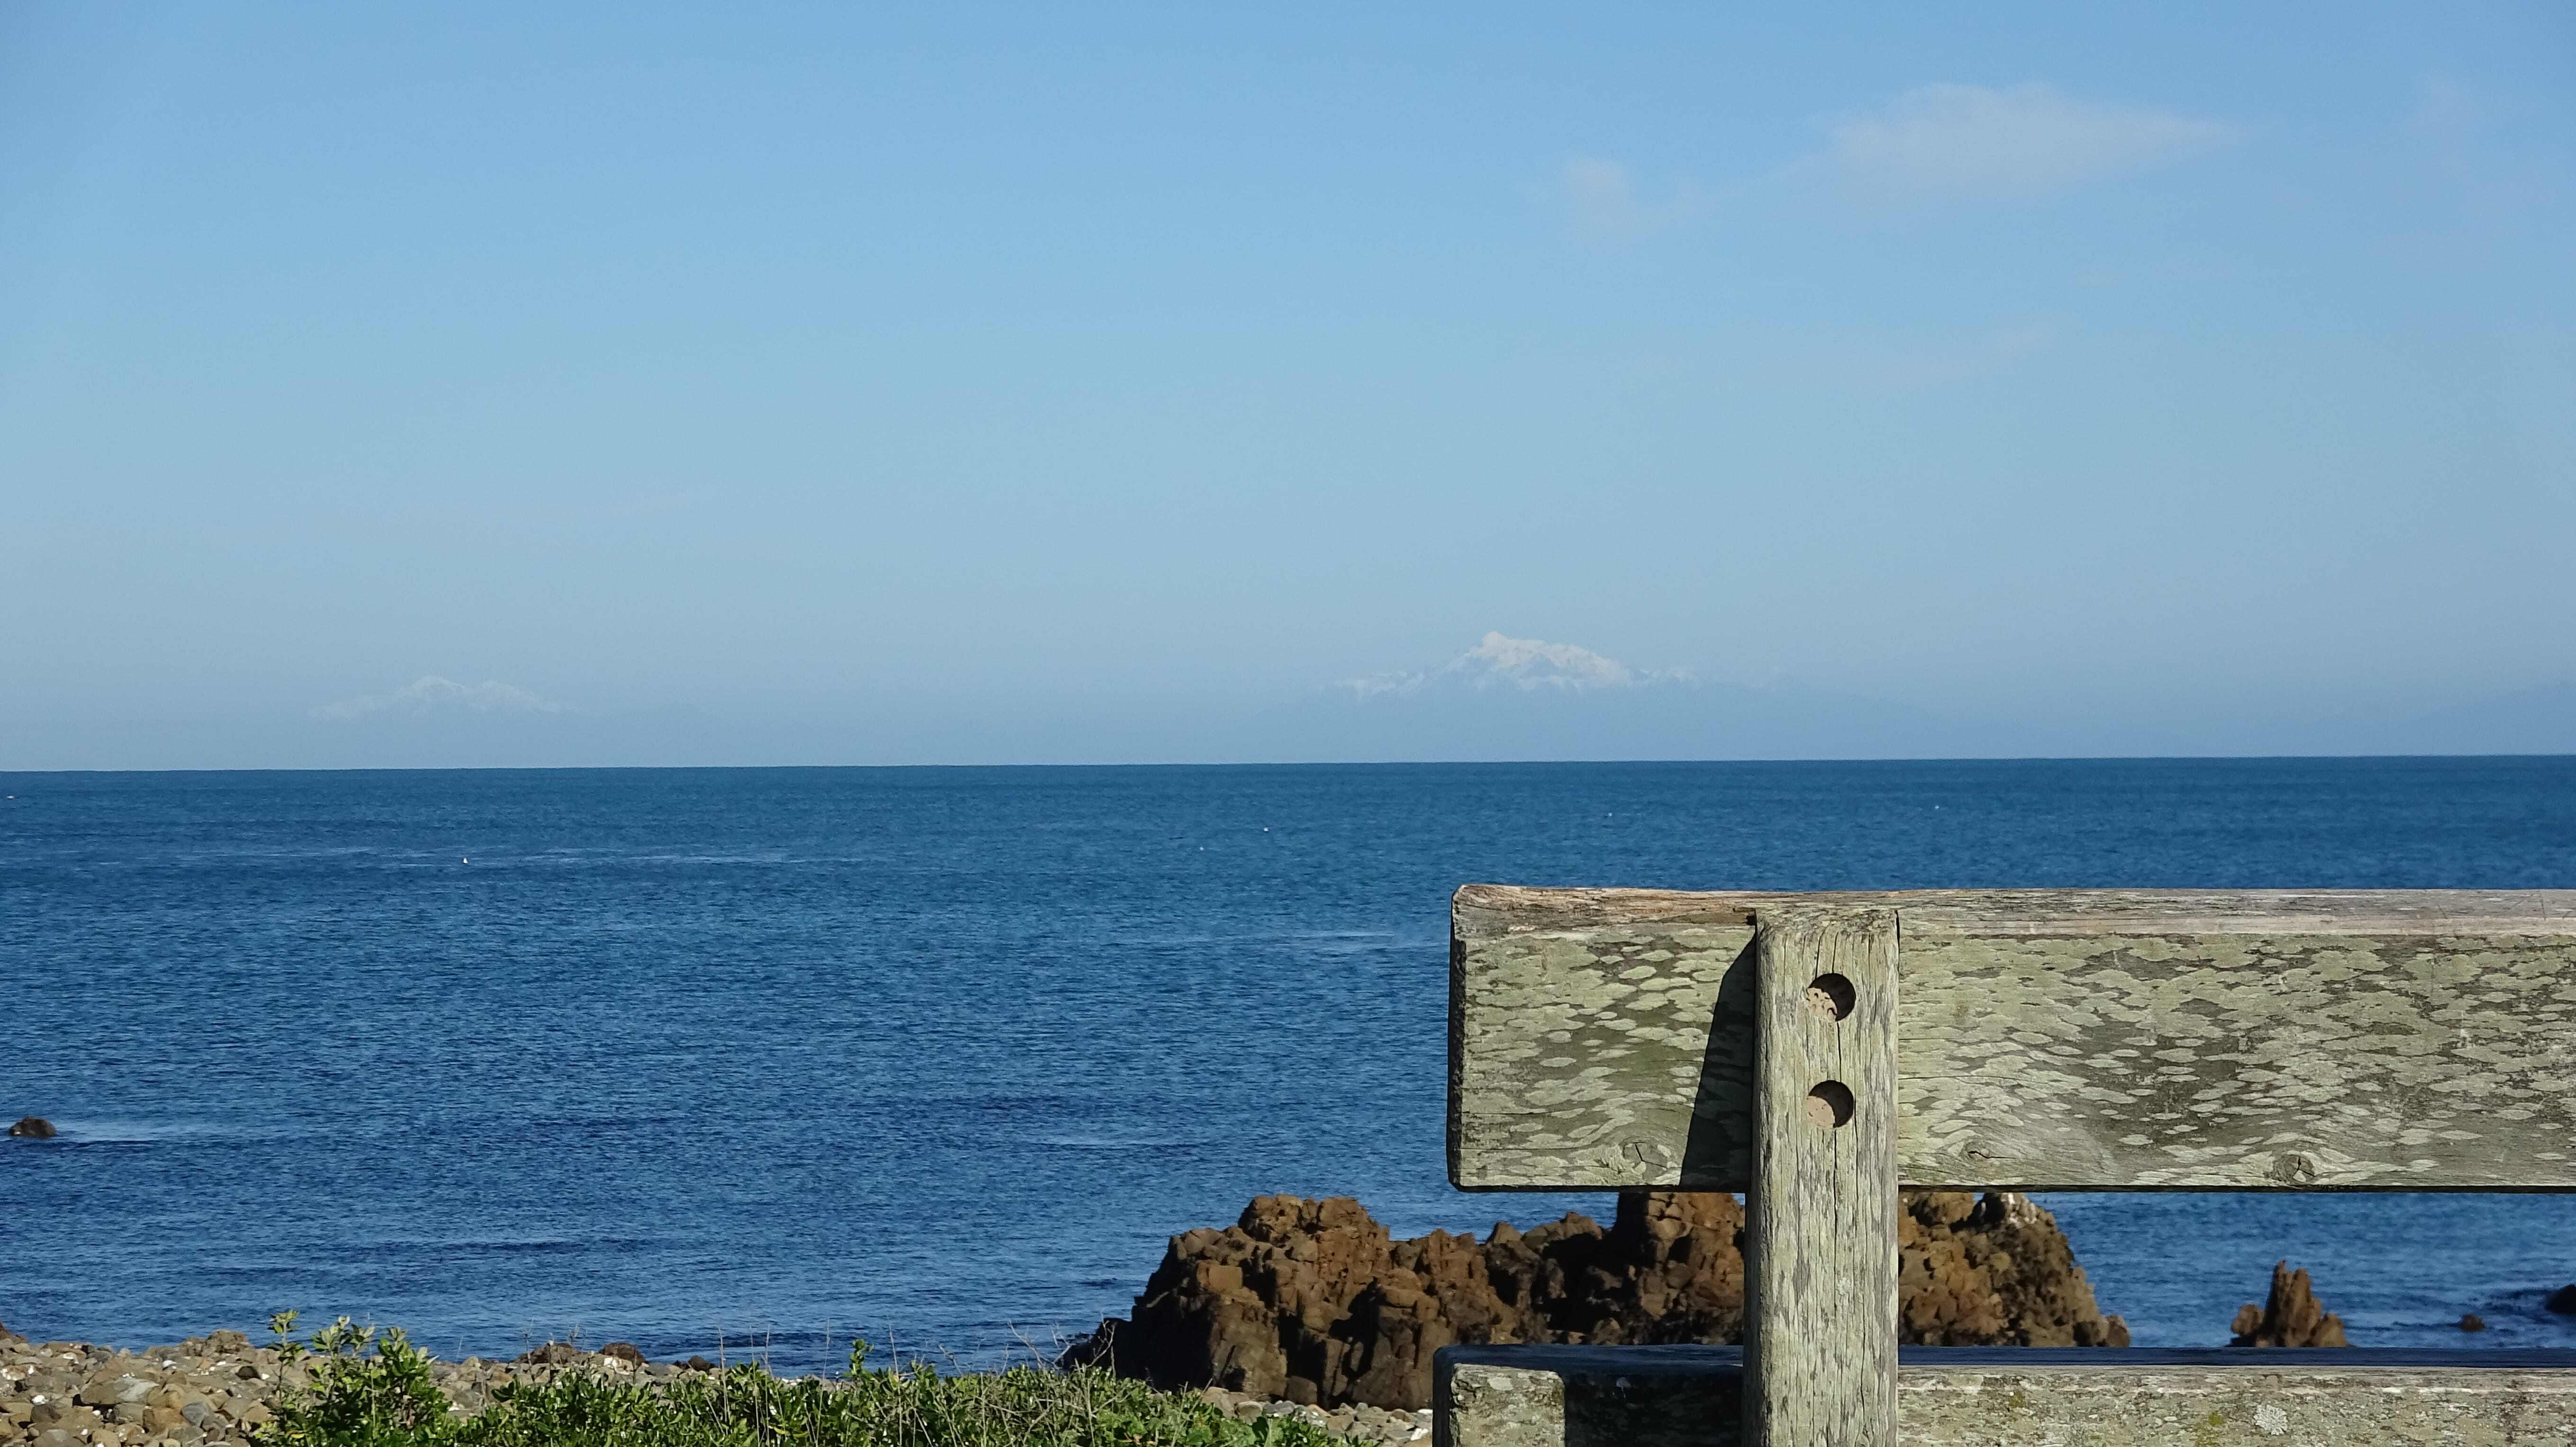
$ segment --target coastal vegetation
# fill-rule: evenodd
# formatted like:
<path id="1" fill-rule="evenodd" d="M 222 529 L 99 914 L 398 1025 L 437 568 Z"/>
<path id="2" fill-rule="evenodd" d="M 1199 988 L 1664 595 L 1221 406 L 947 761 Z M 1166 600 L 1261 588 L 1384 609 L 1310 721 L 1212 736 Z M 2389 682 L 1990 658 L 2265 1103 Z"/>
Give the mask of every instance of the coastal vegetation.
<path id="1" fill-rule="evenodd" d="M 430 1358 L 397 1330 L 378 1333 L 341 1319 L 300 1344 L 291 1339 L 292 1313 L 277 1318 L 281 1356 L 309 1358 L 307 1387 L 282 1399 L 275 1419 L 252 1440 L 263 1447 L 823 1447 L 1323 1447 L 1333 1439 L 1309 1423 L 1287 1415 L 1240 1421 L 1198 1394 L 1159 1391 L 1090 1366 L 1061 1371 L 1031 1363 L 989 1373 L 944 1374 L 924 1359 L 893 1369 L 869 1367 L 869 1345 L 855 1343 L 844 1379 L 782 1378 L 752 1362 L 657 1382 L 582 1371 L 502 1384 L 481 1412 L 457 1413 L 432 1376 Z"/>
<path id="2" fill-rule="evenodd" d="M 926 1360 L 879 1367 L 864 1344 L 854 1347 L 844 1376 L 783 1378 L 763 1363 L 648 1363 L 630 1344 L 612 1343 L 595 1353 L 552 1342 L 515 1361 L 435 1360 L 400 1331 L 357 1326 L 344 1317 L 298 1340 L 293 1313 L 279 1313 L 266 1347 L 231 1329 L 137 1351 L 67 1341 L 33 1342 L 0 1327 L 0 1447 L 828 1447 L 1352 1447 L 1354 1439 L 1395 1444 L 1429 1435 L 1416 1418 L 1351 1409 L 1335 1414 L 1215 1392 L 1164 1391 L 1087 1366 L 1061 1370 L 1035 1361 L 1000 1371 L 948 1373 Z"/>

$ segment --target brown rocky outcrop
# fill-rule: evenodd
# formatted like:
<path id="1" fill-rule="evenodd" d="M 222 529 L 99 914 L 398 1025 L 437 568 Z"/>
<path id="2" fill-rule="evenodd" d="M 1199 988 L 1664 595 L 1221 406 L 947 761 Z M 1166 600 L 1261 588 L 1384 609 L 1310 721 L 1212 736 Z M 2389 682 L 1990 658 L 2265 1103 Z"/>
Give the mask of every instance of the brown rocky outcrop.
<path id="1" fill-rule="evenodd" d="M 1900 1222 L 1900 1339 L 1907 1344 L 1942 1346 L 2003 1345 L 2066 1347 L 2127 1346 L 2129 1333 L 2122 1318 L 2103 1315 L 2067 1239 L 2050 1213 L 2019 1193 L 1909 1193 Z"/>
<path id="2" fill-rule="evenodd" d="M 12 1137 L 39 1139 L 52 1139 L 58 1135 L 58 1130 L 48 1119 L 27 1115 L 8 1127 L 6 1134 Z"/>
<path id="3" fill-rule="evenodd" d="M 2233 1319 L 2231 1346 L 2278 1347 L 2345 1347 L 2349 1345 L 2341 1318 L 2325 1311 L 2315 1296 L 2309 1273 L 2304 1268 L 2293 1271 L 2283 1262 L 2275 1264 L 2267 1302 L 2261 1309 L 2248 1302 Z"/>
<path id="4" fill-rule="evenodd" d="M 1639 1344 L 1740 1341 L 1743 1327 L 1743 1207 L 1726 1194 L 1625 1192 L 1609 1229 L 1577 1214 L 1523 1232 L 1499 1222 L 1485 1240 L 1442 1232 L 1399 1242 L 1350 1198 L 1260 1197 L 1227 1229 L 1200 1228 L 1174 1238 L 1127 1320 L 1113 1319 L 1067 1353 L 1167 1387 L 1211 1387 L 1311 1404 L 1417 1408 L 1429 1404 L 1433 1353 L 1452 1342 Z M 2019 1195 L 1909 1194 L 1900 1221 L 1901 1338 L 1916 1344 L 2126 1345 L 2126 1325 L 2102 1313 L 2054 1218 Z"/>

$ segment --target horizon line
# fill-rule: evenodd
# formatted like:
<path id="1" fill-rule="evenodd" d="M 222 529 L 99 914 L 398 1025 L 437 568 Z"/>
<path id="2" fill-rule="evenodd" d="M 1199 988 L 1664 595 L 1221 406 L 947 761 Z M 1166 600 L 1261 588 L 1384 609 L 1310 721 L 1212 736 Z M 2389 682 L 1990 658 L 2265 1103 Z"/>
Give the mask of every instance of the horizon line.
<path id="1" fill-rule="evenodd" d="M 0 768 L 0 776 L 463 773 L 739 772 L 1050 770 L 1416 768 L 1454 768 L 1924 765 L 1928 764 L 2235 763 L 2576 760 L 2576 751 L 2565 752 L 2236 754 L 1855 756 L 1847 757 L 1413 759 L 1250 761 L 1154 761 L 921 763 L 495 765 L 422 765 L 85 768 Z"/>

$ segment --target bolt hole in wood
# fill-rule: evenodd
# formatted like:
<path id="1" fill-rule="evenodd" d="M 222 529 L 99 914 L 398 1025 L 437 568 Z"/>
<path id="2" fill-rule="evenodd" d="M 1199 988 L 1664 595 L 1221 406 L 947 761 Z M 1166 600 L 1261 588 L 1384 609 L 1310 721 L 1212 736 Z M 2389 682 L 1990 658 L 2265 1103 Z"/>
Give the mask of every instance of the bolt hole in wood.
<path id="1" fill-rule="evenodd" d="M 1829 1080 L 1814 1086 L 1808 1094 L 1805 1109 L 1809 1119 L 1819 1127 L 1838 1128 L 1847 1124 L 1854 1113 L 1855 1101 L 1852 1091 L 1841 1082 Z"/>
<path id="2" fill-rule="evenodd" d="M 1814 978 L 1806 992 L 1805 1000 L 1808 1007 L 1827 1020 L 1839 1022 L 1851 1015 L 1856 999 L 1855 988 L 1849 979 L 1838 973 L 1828 973 Z"/>

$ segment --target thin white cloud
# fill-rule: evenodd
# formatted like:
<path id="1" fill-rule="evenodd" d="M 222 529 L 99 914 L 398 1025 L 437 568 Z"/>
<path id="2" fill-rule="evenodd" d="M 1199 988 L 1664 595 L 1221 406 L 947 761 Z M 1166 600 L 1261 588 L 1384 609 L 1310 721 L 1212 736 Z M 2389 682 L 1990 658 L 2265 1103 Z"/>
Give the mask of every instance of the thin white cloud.
<path id="1" fill-rule="evenodd" d="M 1436 668 L 1347 679 L 1341 685 L 1360 697 L 1413 694 L 1440 683 L 1479 689 L 1510 687 L 1527 692 L 1544 690 L 1572 692 L 1631 688 L 1647 684 L 1687 680 L 1685 671 L 1638 669 L 1578 645 L 1512 637 L 1490 630 L 1478 644 Z"/>
<path id="2" fill-rule="evenodd" d="M 1628 166 L 1618 161 L 1595 157 L 1575 157 L 1561 164 L 1552 191 L 1579 235 L 1595 240 L 1626 242 L 1693 218 L 1706 209 L 1704 198 L 1689 184 L 1679 184 L 1661 201 L 1644 197 Z"/>
<path id="3" fill-rule="evenodd" d="M 468 686 L 439 676 L 425 676 L 388 693 L 359 696 L 335 702 L 314 710 L 317 717 L 344 720 L 388 713 L 423 714 L 463 711 L 486 714 L 552 714 L 566 712 L 566 707 L 515 686 L 490 680 Z"/>
<path id="4" fill-rule="evenodd" d="M 2237 132 L 2223 123 L 2166 110 L 2080 100 L 2042 83 L 1997 89 L 1963 84 L 1929 84 L 1906 91 L 1875 112 L 1846 119 L 1832 129 L 1832 159 L 1853 183 L 1873 193 L 1904 199 L 2036 193 L 2194 155 L 2228 142 Z"/>

